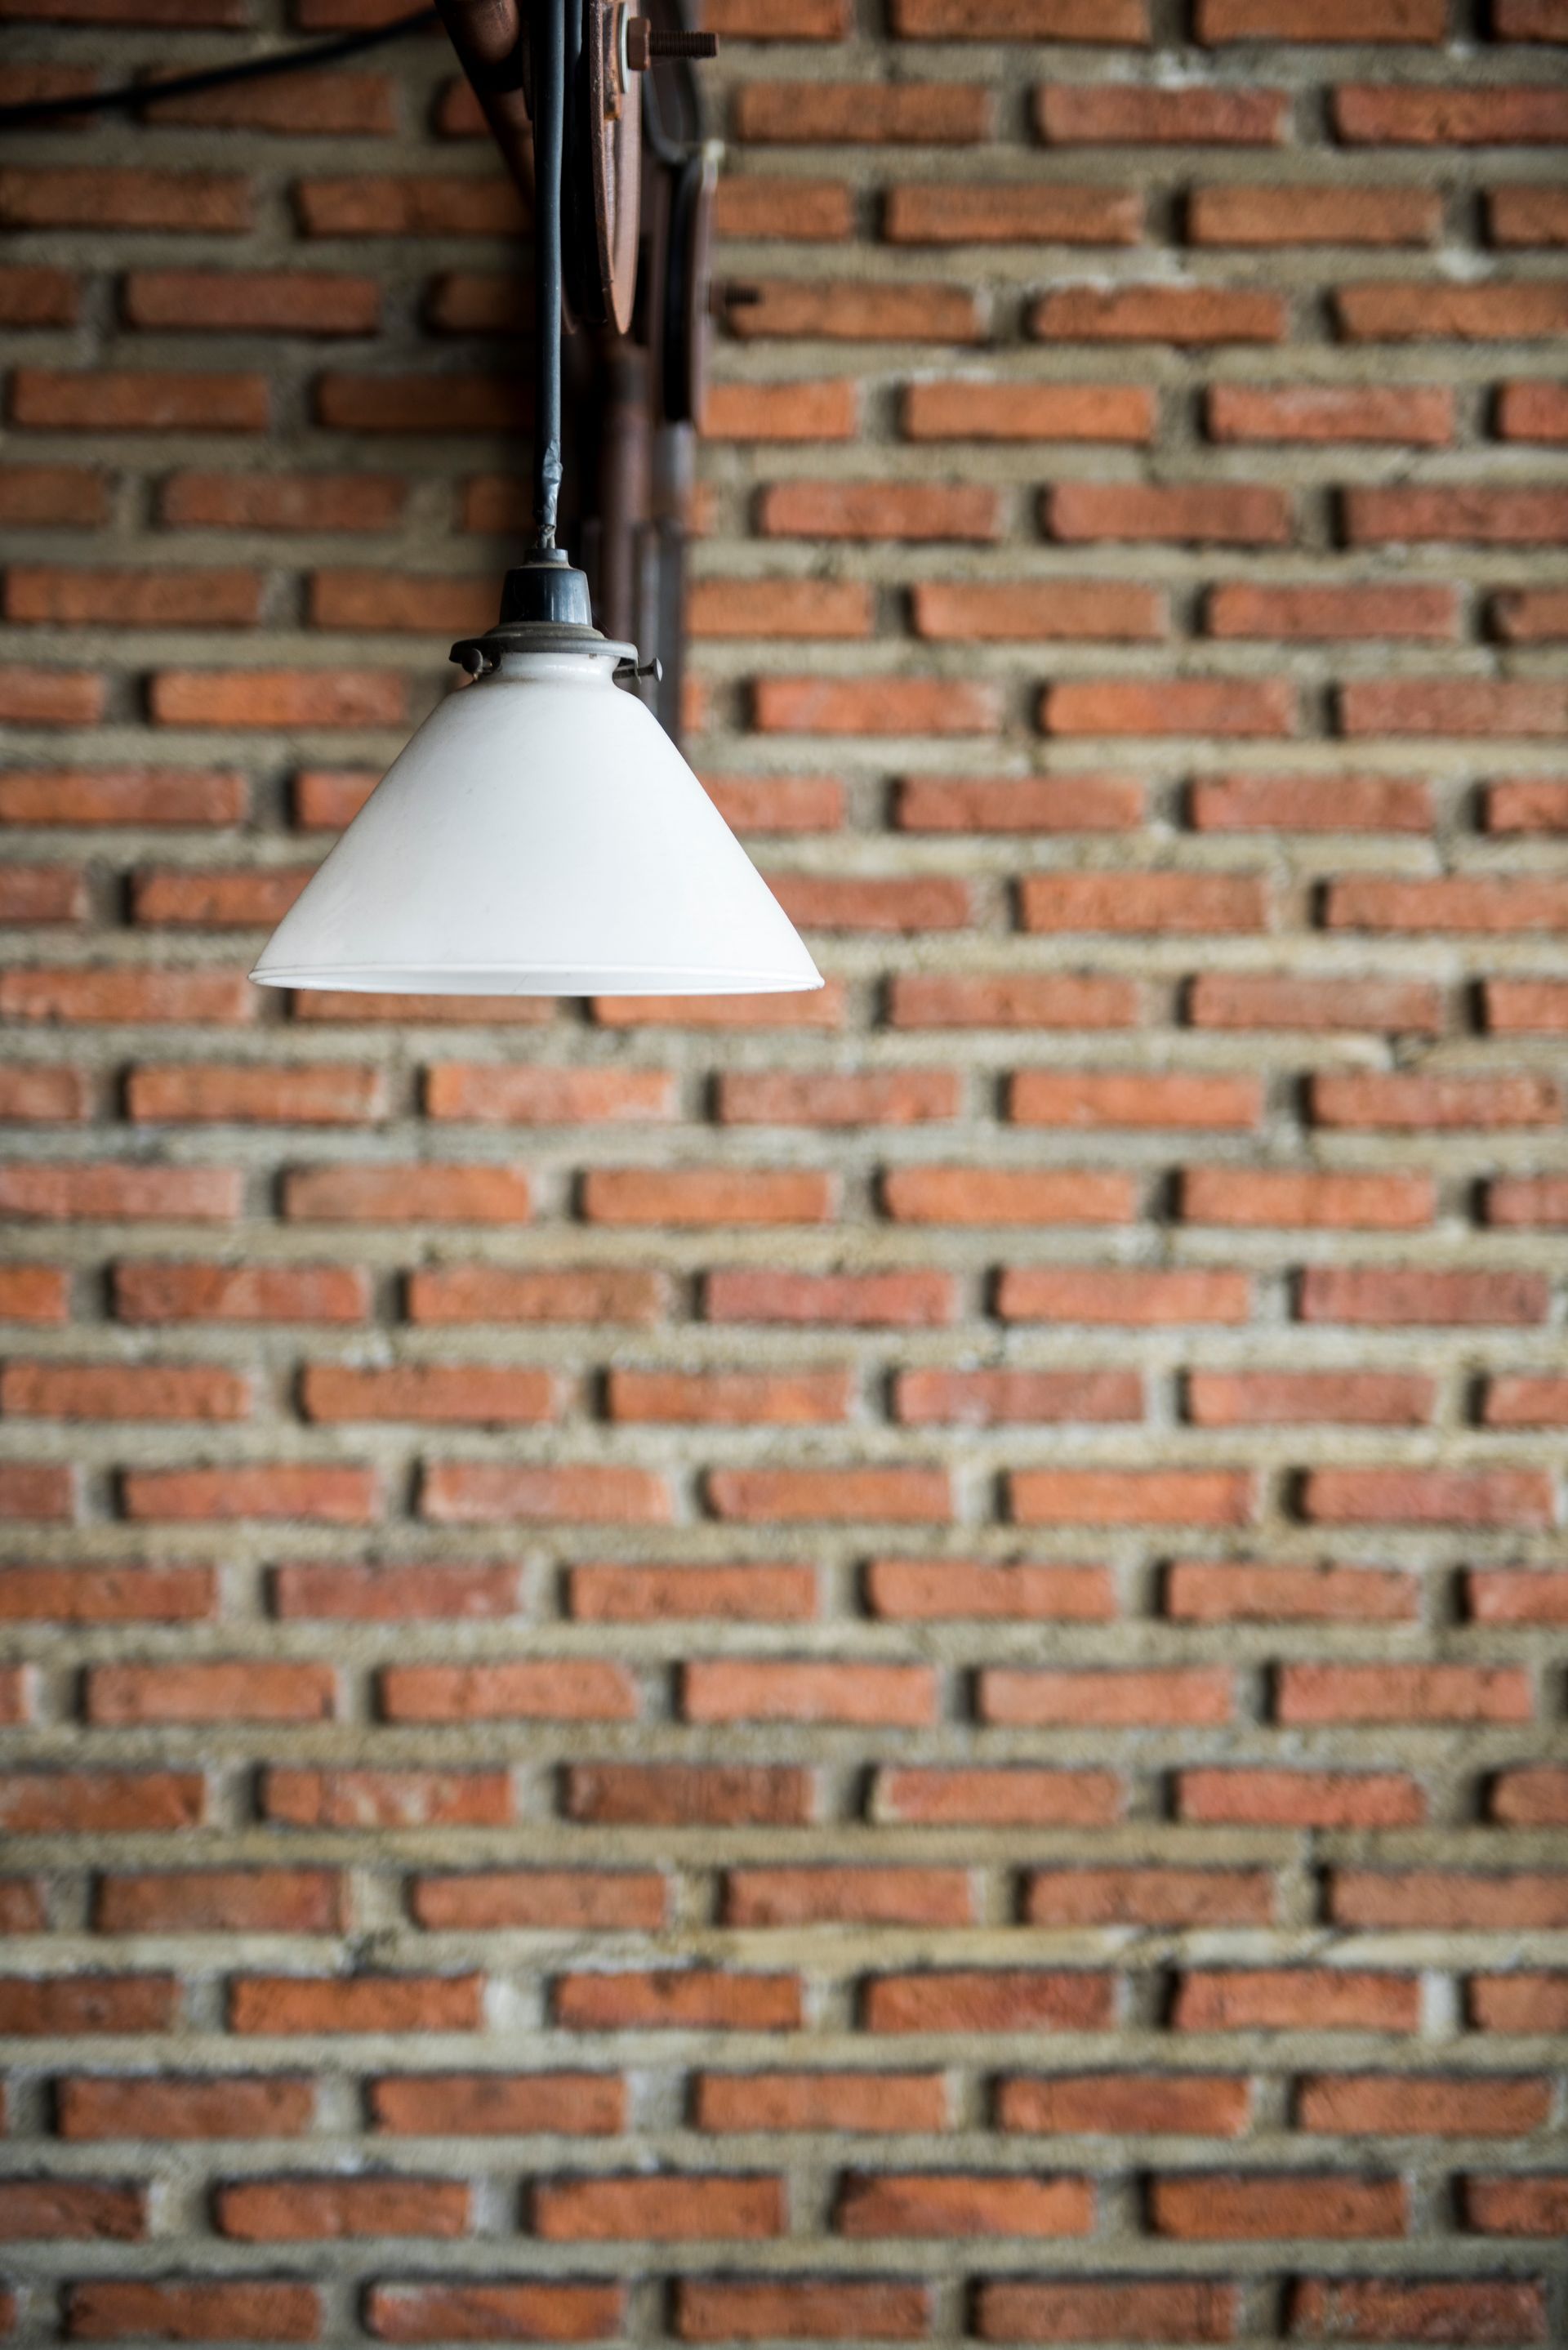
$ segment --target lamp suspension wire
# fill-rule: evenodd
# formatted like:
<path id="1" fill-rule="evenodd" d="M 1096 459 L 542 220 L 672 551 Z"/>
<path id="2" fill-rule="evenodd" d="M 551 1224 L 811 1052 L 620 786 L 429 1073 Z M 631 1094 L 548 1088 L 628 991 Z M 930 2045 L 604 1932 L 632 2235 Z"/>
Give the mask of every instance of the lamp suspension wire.
<path id="1" fill-rule="evenodd" d="M 533 14 L 533 105 L 535 144 L 535 545 L 536 552 L 554 550 L 562 474 L 562 308 L 563 288 L 562 209 L 566 66 L 565 0 L 535 0 Z"/>

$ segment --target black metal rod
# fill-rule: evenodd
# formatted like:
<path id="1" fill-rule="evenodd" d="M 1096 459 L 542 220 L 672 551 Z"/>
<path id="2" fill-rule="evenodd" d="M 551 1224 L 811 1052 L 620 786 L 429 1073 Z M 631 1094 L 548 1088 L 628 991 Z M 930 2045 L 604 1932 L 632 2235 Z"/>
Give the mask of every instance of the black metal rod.
<path id="1" fill-rule="evenodd" d="M 565 0 L 535 0 L 533 90 L 535 145 L 535 547 L 544 551 L 555 546 L 558 498 L 562 477 L 562 198 L 566 67 Z"/>

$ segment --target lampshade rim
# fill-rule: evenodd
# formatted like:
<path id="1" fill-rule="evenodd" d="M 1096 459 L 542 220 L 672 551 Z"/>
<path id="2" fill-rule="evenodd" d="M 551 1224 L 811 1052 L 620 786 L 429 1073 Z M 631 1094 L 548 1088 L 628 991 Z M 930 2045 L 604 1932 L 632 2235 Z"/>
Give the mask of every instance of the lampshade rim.
<path id="1" fill-rule="evenodd" d="M 400 966 L 384 963 L 254 967 L 248 975 L 254 984 L 284 988 L 336 990 L 348 993 L 558 993 L 575 995 L 615 993 L 660 994 L 809 993 L 822 989 L 826 983 L 812 965 L 810 978 L 781 971 L 714 967 L 595 964 L 591 977 L 582 962 L 525 965 L 488 963 Z"/>

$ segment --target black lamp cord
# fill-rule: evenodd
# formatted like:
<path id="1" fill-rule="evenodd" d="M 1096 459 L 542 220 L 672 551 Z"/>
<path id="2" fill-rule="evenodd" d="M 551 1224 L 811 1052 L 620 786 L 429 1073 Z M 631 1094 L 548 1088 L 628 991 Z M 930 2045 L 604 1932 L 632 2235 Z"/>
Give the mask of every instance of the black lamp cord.
<path id="1" fill-rule="evenodd" d="M 67 97 L 44 98 L 0 106 L 0 133 L 94 112 L 140 110 L 162 99 L 192 95 L 238 83 L 316 68 L 434 26 L 439 21 L 436 10 L 428 5 L 379 26 L 355 30 L 319 43 L 302 45 L 165 79 L 141 81 Z"/>

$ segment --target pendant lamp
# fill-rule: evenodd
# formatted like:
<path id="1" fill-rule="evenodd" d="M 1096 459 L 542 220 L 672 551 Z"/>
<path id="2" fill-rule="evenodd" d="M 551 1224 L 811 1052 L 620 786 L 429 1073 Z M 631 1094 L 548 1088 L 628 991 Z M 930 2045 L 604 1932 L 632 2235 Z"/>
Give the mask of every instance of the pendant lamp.
<path id="1" fill-rule="evenodd" d="M 452 649 L 473 682 L 445 699 L 421 726 L 268 941 L 251 979 L 281 988 L 451 994 L 691 994 L 811 990 L 824 983 L 803 943 L 689 766 L 641 701 L 620 687 L 639 671 L 636 648 L 607 640 L 593 627 L 587 581 L 555 542 L 561 463 L 561 187 L 565 63 L 564 0 L 533 8 L 537 315 L 535 542 L 524 563 L 507 576 L 498 626 Z"/>

